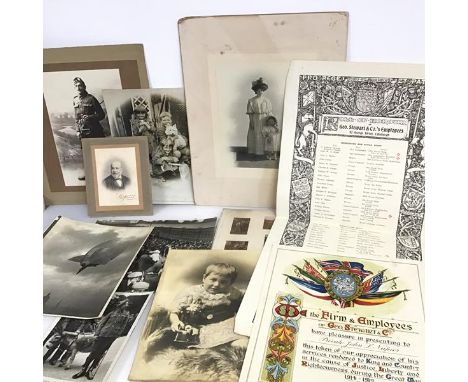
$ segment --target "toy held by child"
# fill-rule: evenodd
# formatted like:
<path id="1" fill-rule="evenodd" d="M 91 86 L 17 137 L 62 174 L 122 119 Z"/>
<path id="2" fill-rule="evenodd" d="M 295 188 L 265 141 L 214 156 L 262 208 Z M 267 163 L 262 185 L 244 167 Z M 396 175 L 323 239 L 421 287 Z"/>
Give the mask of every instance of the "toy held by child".
<path id="1" fill-rule="evenodd" d="M 201 284 L 189 287 L 176 298 L 174 305 L 170 312 L 170 331 L 165 328 L 165 336 L 171 336 L 175 345 L 180 347 L 195 348 L 210 348 L 225 344 L 229 344 L 235 347 L 246 347 L 247 342 L 245 337 L 234 333 L 234 319 L 243 297 L 243 293 L 232 285 L 237 277 L 237 271 L 234 266 L 224 263 L 209 264 L 203 275 Z M 157 342 L 162 333 L 154 333 L 149 338 L 147 343 L 151 344 L 153 339 Z"/>

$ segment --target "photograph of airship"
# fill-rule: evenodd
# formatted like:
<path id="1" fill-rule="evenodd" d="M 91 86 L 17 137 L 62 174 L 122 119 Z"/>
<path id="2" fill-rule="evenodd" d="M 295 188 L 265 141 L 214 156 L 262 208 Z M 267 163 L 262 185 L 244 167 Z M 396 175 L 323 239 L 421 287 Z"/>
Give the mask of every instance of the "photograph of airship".
<path id="1" fill-rule="evenodd" d="M 61 217 L 52 227 L 43 238 L 43 314 L 79 318 L 98 318 L 102 315 L 117 287 L 151 231 L 153 227 L 121 227 L 100 225 L 80 222 Z"/>

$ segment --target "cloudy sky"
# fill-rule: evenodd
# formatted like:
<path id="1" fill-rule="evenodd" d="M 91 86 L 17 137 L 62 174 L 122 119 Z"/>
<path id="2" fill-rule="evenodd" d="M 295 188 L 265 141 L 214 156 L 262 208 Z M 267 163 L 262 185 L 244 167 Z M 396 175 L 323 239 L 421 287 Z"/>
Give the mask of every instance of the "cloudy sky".
<path id="1" fill-rule="evenodd" d="M 108 300 L 147 236 L 151 231 L 152 227 L 110 227 L 74 221 L 65 218 L 61 218 L 43 240 L 43 296 L 51 294 L 44 307 L 44 313 L 57 315 L 88 318 L 96 317 L 100 315 Z M 93 247 L 109 240 L 112 251 L 107 251 L 104 257 L 109 257 L 110 261 L 105 264 L 87 268 L 76 274 L 81 267 L 79 263 L 68 259 L 78 256 L 83 256 Z"/>

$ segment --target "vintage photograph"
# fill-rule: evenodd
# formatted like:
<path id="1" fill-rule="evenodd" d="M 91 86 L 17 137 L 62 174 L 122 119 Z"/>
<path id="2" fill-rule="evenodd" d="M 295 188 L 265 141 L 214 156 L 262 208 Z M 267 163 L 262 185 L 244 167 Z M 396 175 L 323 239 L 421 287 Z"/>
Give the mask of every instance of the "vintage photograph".
<path id="1" fill-rule="evenodd" d="M 238 217 L 234 218 L 231 227 L 230 234 L 240 234 L 244 235 L 247 234 L 249 227 L 250 222 L 250 218 L 236 218 Z"/>
<path id="2" fill-rule="evenodd" d="M 275 211 L 270 209 L 257 209 L 253 210 L 241 209 L 223 209 L 217 228 L 213 249 L 240 250 L 261 251 L 275 218 Z"/>
<path id="3" fill-rule="evenodd" d="M 65 316 L 75 318 L 95 318 L 101 316 L 115 290 L 146 239 L 151 231 L 151 227 L 112 227 L 80 222 L 61 217 L 47 233 L 43 240 L 43 313 L 49 315 Z"/>
<path id="4" fill-rule="evenodd" d="M 104 91 L 104 100 L 109 113 L 109 118 L 111 135 L 116 137 L 129 136 L 143 136 L 147 138 L 149 149 L 148 159 L 151 171 L 151 183 L 153 190 L 153 202 L 157 204 L 164 203 L 193 203 L 193 198 L 191 174 L 191 160 L 186 109 L 183 89 L 176 88 L 172 89 L 146 89 L 108 90 Z"/>
<path id="5" fill-rule="evenodd" d="M 278 168 L 279 161 L 282 115 L 282 94 L 284 90 L 281 86 L 281 74 L 270 74 L 270 83 L 276 83 L 277 90 L 273 89 L 260 77 L 252 81 L 250 89 L 254 94 L 241 109 L 239 99 L 231 99 L 232 105 L 220 105 L 222 109 L 230 109 L 231 113 L 227 115 L 217 114 L 231 121 L 231 125 L 219 125 L 227 127 L 228 139 L 231 143 L 230 150 L 235 153 L 235 166 L 240 167 L 271 168 Z M 243 83 L 247 91 L 248 87 L 245 78 L 238 78 L 239 83 Z M 253 70 L 256 74 L 261 71 L 268 72 L 267 68 Z M 245 97 L 246 91 L 235 92 Z"/>
<path id="6" fill-rule="evenodd" d="M 114 45 L 86 46 L 43 49 L 43 109 L 44 193 L 45 204 L 81 204 L 86 202 L 82 149 L 82 141 L 90 138 L 111 136 L 108 114 L 103 100 L 102 89 L 148 88 L 148 82 L 143 45 L 139 44 L 120 44 Z"/>
<path id="7" fill-rule="evenodd" d="M 146 159 L 148 152 L 147 140 L 143 137 L 126 137 L 116 138 L 104 138 L 88 139 L 83 142 L 83 156 L 87 181 L 87 192 L 88 212 L 90 216 L 107 215 L 151 215 L 153 211 L 149 178 L 149 168 Z"/>
<path id="8" fill-rule="evenodd" d="M 273 217 L 271 218 L 265 218 L 264 221 L 263 225 L 263 229 L 267 230 L 271 230 L 272 227 L 275 220 L 275 218 Z"/>
<path id="9" fill-rule="evenodd" d="M 166 267 L 141 338 L 129 379 L 141 381 L 159 380 L 170 381 L 186 380 L 191 381 L 238 381 L 246 349 L 248 338 L 234 333 L 234 319 L 257 260 L 258 254 L 248 252 L 240 256 L 236 253 L 219 251 L 183 251 L 171 250 L 166 263 Z"/>
<path id="10" fill-rule="evenodd" d="M 210 57 L 210 62 L 213 72 L 211 79 L 211 87 L 219 96 L 213 103 L 213 111 L 218 127 L 215 134 L 220 160 L 226 166 L 249 168 L 278 168 L 279 163 L 284 90 L 289 63 L 284 61 L 279 57 L 258 55 L 257 60 L 247 60 L 240 55 L 228 56 Z M 224 153 L 220 150 L 223 146 Z"/>
<path id="11" fill-rule="evenodd" d="M 154 228 L 137 255 L 117 289 L 118 292 L 125 292 L 129 293 L 142 292 L 151 292 L 156 290 L 170 249 L 211 249 L 215 233 L 216 219 L 207 219 L 200 221 L 186 221 L 166 223 L 156 221 L 151 224 Z"/>
<path id="12" fill-rule="evenodd" d="M 111 148 L 94 148 L 94 157 L 97 177 L 98 205 L 103 206 L 130 205 L 139 205 L 139 201 L 137 165 L 136 147 L 125 147 Z"/>
<path id="13" fill-rule="evenodd" d="M 273 208 L 275 204 L 279 157 L 282 137 L 283 101 L 286 77 L 291 60 L 346 60 L 348 14 L 344 12 L 324 12 L 320 13 L 291 13 L 287 14 L 200 16 L 183 18 L 179 22 L 179 34 L 191 145 L 195 154 L 192 159 L 194 199 L 197 205 L 213 205 Z"/>
<path id="14" fill-rule="evenodd" d="M 102 90 L 107 88 L 118 89 L 122 88 L 119 69 L 100 69 L 98 70 L 80 70 L 49 72 L 43 72 L 43 85 L 44 99 L 46 104 L 52 131 L 64 180 L 66 186 L 85 186 L 85 180 L 81 143 L 82 138 L 94 138 L 110 136 L 110 129 L 102 94 Z"/>
<path id="15" fill-rule="evenodd" d="M 104 381 L 111 371 L 113 365 L 117 360 L 141 313 L 144 309 L 151 294 L 131 294 L 115 293 L 101 319 L 87 319 L 61 318 L 46 337 L 43 342 L 43 375 L 45 381 L 84 381 L 89 380 Z"/>
<path id="16" fill-rule="evenodd" d="M 230 240 L 226 241 L 224 248 L 226 250 L 247 250 L 249 242 L 247 241 L 239 241 Z"/>

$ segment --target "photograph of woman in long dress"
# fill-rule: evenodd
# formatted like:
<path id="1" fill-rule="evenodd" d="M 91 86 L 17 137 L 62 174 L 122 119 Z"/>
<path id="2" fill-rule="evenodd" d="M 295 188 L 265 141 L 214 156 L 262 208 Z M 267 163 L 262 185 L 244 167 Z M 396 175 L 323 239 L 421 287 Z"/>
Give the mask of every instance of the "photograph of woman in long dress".
<path id="1" fill-rule="evenodd" d="M 247 133 L 244 137 L 245 146 L 231 146 L 231 150 L 235 153 L 236 167 L 243 167 L 268 168 L 277 168 L 279 163 L 280 137 L 280 131 L 278 127 L 278 121 L 275 115 L 270 97 L 264 94 L 269 90 L 269 85 L 265 82 L 263 77 L 259 77 L 251 82 L 251 90 L 256 94 L 247 100 L 246 113 L 248 119 L 243 121 Z"/>
<path id="2" fill-rule="evenodd" d="M 257 159 L 256 157 L 264 156 L 264 143 L 263 128 L 266 122 L 266 118 L 272 115 L 272 106 L 271 102 L 263 93 L 268 90 L 268 85 L 264 83 L 261 76 L 259 79 L 252 82 L 252 89 L 256 95 L 249 99 L 247 105 L 247 113 L 249 117 L 249 128 L 247 138 L 247 144 L 248 154 L 253 155 L 252 159 Z"/>

